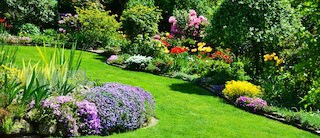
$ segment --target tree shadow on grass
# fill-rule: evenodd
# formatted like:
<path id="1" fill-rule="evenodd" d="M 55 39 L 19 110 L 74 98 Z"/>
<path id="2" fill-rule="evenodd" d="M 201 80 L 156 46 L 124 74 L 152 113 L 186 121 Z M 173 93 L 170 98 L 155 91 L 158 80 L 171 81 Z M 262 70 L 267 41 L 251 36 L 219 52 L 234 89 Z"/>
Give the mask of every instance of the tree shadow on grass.
<path id="1" fill-rule="evenodd" d="M 106 63 L 107 57 L 104 53 L 96 53 L 96 56 L 95 54 L 94 59 L 98 60 L 104 63 Z"/>
<path id="2" fill-rule="evenodd" d="M 185 82 L 183 83 L 178 83 L 172 84 L 170 85 L 170 89 L 176 91 L 189 94 L 205 95 L 208 96 L 215 96 L 212 93 L 205 89 L 200 87 L 195 84 L 189 82 Z"/>

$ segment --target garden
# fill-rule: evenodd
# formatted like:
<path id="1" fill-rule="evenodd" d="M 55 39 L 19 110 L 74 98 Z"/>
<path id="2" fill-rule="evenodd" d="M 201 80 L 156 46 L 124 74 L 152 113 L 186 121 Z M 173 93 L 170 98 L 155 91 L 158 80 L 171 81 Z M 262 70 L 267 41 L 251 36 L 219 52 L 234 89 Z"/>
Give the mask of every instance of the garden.
<path id="1" fill-rule="evenodd" d="M 311 0 L 251 0 L 106 0 L 2 0 L 0 4 L 0 137 L 32 136 L 74 137 L 78 136 L 97 137 L 104 136 L 121 137 L 251 137 L 255 135 L 261 137 L 318 137 L 320 133 L 320 56 L 319 52 L 320 2 Z"/>

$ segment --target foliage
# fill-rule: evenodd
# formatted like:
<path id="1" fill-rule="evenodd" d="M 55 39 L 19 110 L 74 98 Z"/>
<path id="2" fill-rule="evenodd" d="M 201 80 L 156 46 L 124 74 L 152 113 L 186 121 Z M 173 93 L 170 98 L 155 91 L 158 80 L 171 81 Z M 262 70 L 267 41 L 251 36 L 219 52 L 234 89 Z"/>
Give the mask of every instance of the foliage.
<path id="1" fill-rule="evenodd" d="M 83 45 L 87 48 L 88 47 L 100 47 L 104 48 L 106 46 L 110 46 L 112 41 L 119 35 L 117 31 L 120 29 L 121 23 L 118 23 L 116 19 L 116 15 L 110 15 L 110 11 L 106 11 L 99 9 L 95 3 L 93 3 L 87 8 L 76 8 L 76 9 L 78 16 L 79 23 L 81 24 L 81 28 L 79 32 L 75 33 L 75 39 L 76 39 L 78 43 Z"/>
<path id="2" fill-rule="evenodd" d="M 257 86 L 249 82 L 245 81 L 235 81 L 234 80 L 226 82 L 225 89 L 222 91 L 225 96 L 229 99 L 231 100 L 235 100 L 241 96 L 256 97 L 262 95 L 262 91 L 260 86 Z"/>
<path id="3" fill-rule="evenodd" d="M 121 18 L 123 25 L 124 32 L 127 34 L 129 39 L 132 40 L 139 34 L 142 34 L 144 37 L 147 33 L 148 34 L 152 36 L 158 32 L 158 24 L 160 20 L 161 19 L 162 19 L 161 15 L 161 11 L 159 10 L 155 7 L 149 7 L 141 5 L 137 5 L 133 7 L 125 10 L 124 10 L 122 15 Z"/>
<path id="4" fill-rule="evenodd" d="M 235 1 L 224 1 L 216 12 L 212 18 L 211 23 L 212 24 L 207 31 L 207 35 L 206 40 L 215 45 L 220 45 L 224 48 L 231 48 L 236 55 L 242 55 L 250 59 L 254 64 L 255 71 L 249 74 L 258 78 L 262 71 L 263 60 L 262 56 L 266 53 L 270 53 L 274 51 L 281 51 L 285 48 L 299 46 L 299 37 L 298 33 L 303 29 L 299 18 L 295 13 L 289 2 L 286 0 L 275 1 L 271 0 L 263 0 L 243 1 L 237 0 Z"/>
<path id="5" fill-rule="evenodd" d="M 152 60 L 152 57 L 148 57 L 140 55 L 135 55 L 130 57 L 125 61 L 126 67 L 127 68 L 133 70 L 145 70 L 145 69 Z"/>
<path id="6" fill-rule="evenodd" d="M 320 84 L 319 80 L 312 83 L 314 84 L 311 87 L 311 88 L 308 92 L 303 98 L 301 102 L 305 104 L 305 107 L 311 107 L 315 109 L 319 109 L 320 107 Z"/>
<path id="7" fill-rule="evenodd" d="M 142 125 L 150 119 L 150 117 L 154 115 L 154 101 L 152 96 L 147 92 L 140 88 L 121 84 L 113 83 L 107 83 L 100 87 L 96 87 L 91 89 L 91 93 L 88 95 L 86 99 L 96 104 L 98 111 L 99 116 L 101 120 L 102 131 L 100 132 L 104 135 L 107 135 L 113 132 L 132 130 L 142 127 Z"/>
<path id="8" fill-rule="evenodd" d="M 126 4 L 126 9 L 132 8 L 133 7 L 137 5 L 141 5 L 149 7 L 154 7 L 155 5 L 155 0 L 128 0 L 128 2 Z"/>
<path id="9" fill-rule="evenodd" d="M 33 35 L 40 34 L 40 28 L 33 24 L 27 23 L 25 24 L 24 24 L 20 27 L 19 28 L 19 34 L 29 34 Z"/>
<path id="10" fill-rule="evenodd" d="M 233 62 L 230 64 L 227 63 L 223 60 L 215 60 L 214 59 L 213 64 L 207 75 L 213 78 L 212 83 L 216 85 L 222 85 L 226 83 L 227 81 L 236 80 L 249 80 L 250 78 L 251 77 L 247 76 L 245 71 L 244 70 L 244 64 L 240 61 Z"/>
<path id="11" fill-rule="evenodd" d="M 162 46 L 159 41 L 155 40 L 151 38 L 147 35 L 143 36 L 144 35 L 139 35 L 135 37 L 131 44 L 127 44 L 121 47 L 121 52 L 133 55 L 140 54 L 142 55 L 156 57 L 160 55 L 162 51 Z"/>
<path id="12" fill-rule="evenodd" d="M 236 105 L 239 105 L 237 106 L 243 107 L 248 110 L 255 112 L 263 111 L 267 106 L 267 102 L 260 98 L 251 98 L 244 96 L 240 96 L 236 101 Z"/>
<path id="13" fill-rule="evenodd" d="M 27 0 L 29 1 L 21 0 L 3 0 L 0 4 L 0 14 L 2 17 L 6 17 L 7 19 L 11 21 L 14 26 L 18 26 L 24 23 L 31 23 L 40 26 L 47 23 L 51 23 L 54 19 L 55 15 L 54 13 L 55 8 L 55 4 L 56 3 L 51 0 Z"/>

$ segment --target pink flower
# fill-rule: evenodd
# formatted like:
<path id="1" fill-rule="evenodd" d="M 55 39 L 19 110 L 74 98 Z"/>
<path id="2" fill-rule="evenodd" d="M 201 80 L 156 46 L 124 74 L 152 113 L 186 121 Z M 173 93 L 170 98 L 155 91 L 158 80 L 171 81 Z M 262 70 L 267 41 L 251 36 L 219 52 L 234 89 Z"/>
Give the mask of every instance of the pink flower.
<path id="1" fill-rule="evenodd" d="M 196 11 L 192 9 L 192 10 L 189 11 L 189 16 L 196 16 L 197 15 Z"/>
<path id="2" fill-rule="evenodd" d="M 176 25 L 171 25 L 171 27 L 170 31 L 173 33 L 177 33 L 178 32 L 177 27 Z"/>
<path id="3" fill-rule="evenodd" d="M 194 18 L 194 23 L 195 25 L 199 25 L 201 21 L 199 18 Z"/>
<path id="4" fill-rule="evenodd" d="M 159 40 L 160 40 L 160 36 L 158 35 L 156 35 L 155 34 L 154 39 Z"/>
<path id="5" fill-rule="evenodd" d="M 169 21 L 169 23 L 175 24 L 177 21 L 175 17 L 174 16 L 170 16 Z"/>

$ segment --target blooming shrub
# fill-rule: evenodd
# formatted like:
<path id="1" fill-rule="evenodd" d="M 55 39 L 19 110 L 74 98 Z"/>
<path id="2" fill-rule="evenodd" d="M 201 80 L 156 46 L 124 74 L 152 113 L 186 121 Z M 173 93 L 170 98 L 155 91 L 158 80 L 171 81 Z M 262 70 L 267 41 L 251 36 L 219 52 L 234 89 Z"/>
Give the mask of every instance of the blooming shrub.
<path id="1" fill-rule="evenodd" d="M 199 37 L 203 37 L 204 29 L 204 28 L 208 23 L 207 18 L 206 18 L 203 16 L 202 15 L 198 17 L 196 11 L 194 10 L 190 10 L 188 15 L 183 11 L 177 11 L 175 16 L 171 16 L 168 21 L 171 25 L 171 27 L 170 31 L 172 34 L 195 38 Z"/>
<path id="2" fill-rule="evenodd" d="M 224 90 L 222 91 L 225 96 L 229 99 L 231 100 L 235 100 L 237 98 L 241 96 L 255 97 L 260 95 L 262 94 L 262 90 L 261 90 L 260 86 L 257 86 L 249 82 L 245 81 L 236 81 L 232 80 L 227 82 Z"/>
<path id="3" fill-rule="evenodd" d="M 117 132 L 121 131 L 132 130 L 139 128 L 154 114 L 154 101 L 152 96 L 147 92 L 140 88 L 121 84 L 113 83 L 107 83 L 100 87 L 96 87 L 91 89 L 91 94 L 88 94 L 86 98 L 87 100 L 96 104 L 98 111 L 99 116 L 101 120 L 102 131 L 101 131 L 103 135 L 107 135 L 113 132 Z"/>
<path id="4" fill-rule="evenodd" d="M 267 102 L 260 98 L 251 98 L 244 96 L 240 96 L 236 101 L 236 105 L 241 106 L 239 107 L 243 107 L 249 110 L 251 110 L 255 112 L 263 110 L 267 105 Z"/>
<path id="5" fill-rule="evenodd" d="M 137 70 L 144 70 L 148 65 L 151 62 L 152 58 L 153 57 L 148 57 L 140 55 L 136 55 L 129 57 L 125 62 L 125 63 L 128 69 Z"/>
<path id="6" fill-rule="evenodd" d="M 69 96 L 58 96 L 56 97 L 50 98 L 43 101 L 41 105 L 42 110 L 40 110 L 40 117 L 41 115 L 40 122 L 46 124 L 50 124 L 53 120 L 57 125 L 57 130 L 58 130 L 57 134 L 61 134 L 63 136 L 78 136 L 81 134 L 100 134 L 100 120 L 98 114 L 97 108 L 94 103 L 88 102 L 86 99 L 80 102 L 76 101 L 73 97 Z"/>
<path id="7" fill-rule="evenodd" d="M 112 55 L 107 59 L 107 63 L 111 63 L 119 58 L 118 57 L 117 55 Z"/>

